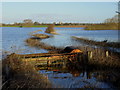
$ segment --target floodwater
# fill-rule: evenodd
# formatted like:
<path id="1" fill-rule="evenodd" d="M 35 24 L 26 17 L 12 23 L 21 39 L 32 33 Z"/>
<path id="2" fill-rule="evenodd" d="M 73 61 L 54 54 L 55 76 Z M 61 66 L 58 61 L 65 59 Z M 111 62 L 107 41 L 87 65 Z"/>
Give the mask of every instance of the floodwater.
<path id="1" fill-rule="evenodd" d="M 81 70 L 77 71 L 73 70 L 74 71 L 69 70 L 61 71 L 62 70 L 57 71 L 53 70 L 49 70 L 43 69 L 45 70 L 38 70 L 40 73 L 45 74 L 55 87 L 74 88 L 87 88 L 91 87 L 102 88 L 108 88 L 115 87 L 109 82 L 104 82 L 107 81 L 103 79 L 107 79 L 107 75 L 109 75 L 110 74 L 105 75 L 105 73 L 107 72 L 98 70 L 96 71 L 90 71 L 88 72 L 84 70 L 80 71 Z M 85 45 L 83 46 L 87 45 L 80 42 L 74 41 L 76 40 L 71 39 L 71 36 L 74 36 L 86 38 L 98 41 L 108 40 L 110 42 L 118 42 L 118 30 L 98 30 L 92 31 L 82 30 L 85 28 L 70 28 L 56 27 L 56 32 L 60 34 L 61 35 L 54 35 L 54 37 L 50 37 L 52 38 L 42 40 L 42 42 L 44 42 L 50 45 L 53 45 L 59 47 L 74 46 Z M 27 28 L 9 27 L 3 27 L 2 30 L 2 50 L 5 51 L 12 53 L 13 52 L 22 54 L 35 53 L 44 53 L 48 52 L 47 50 L 35 48 L 35 47 L 28 47 L 24 41 L 25 40 L 30 37 L 31 37 L 29 33 L 38 30 L 44 30 L 36 33 L 42 33 L 43 35 L 46 28 L 47 27 L 35 28 Z M 111 77 L 113 77 L 112 75 Z"/>
<path id="2" fill-rule="evenodd" d="M 113 41 L 111 42 L 118 42 L 118 30 L 100 30 L 90 31 L 82 30 L 85 28 L 72 28 L 56 27 L 56 32 L 60 34 L 61 35 L 54 35 L 54 37 L 47 39 L 41 40 L 44 42 L 50 45 L 53 45 L 57 47 L 64 47 L 69 46 L 73 45 L 71 46 L 85 45 L 85 44 L 72 40 L 71 37 L 72 36 L 82 37 L 91 39 L 99 41 L 108 40 L 109 42 Z M 22 54 L 27 53 L 25 54 L 30 53 L 44 53 L 48 51 L 42 49 L 40 50 L 36 49 L 38 48 L 33 48 L 26 45 L 24 41 L 26 39 L 30 37 L 29 33 L 37 30 L 44 30 L 36 33 L 40 33 L 44 34 L 44 32 L 46 28 L 47 27 L 35 28 L 27 28 L 11 27 L 4 27 L 1 29 L 0 30 L 2 30 L 2 50 L 13 52 L 18 51 L 17 53 L 24 53 Z"/>
<path id="3" fill-rule="evenodd" d="M 38 50 L 37 48 L 34 48 L 27 46 L 25 42 L 23 41 L 25 40 L 30 37 L 32 37 L 28 34 L 31 32 L 41 29 L 42 30 L 46 28 L 25 28 L 11 27 L 3 27 L 2 30 L 2 50 L 5 51 L 12 52 L 10 53 L 14 52 L 22 54 L 35 53 L 46 53 L 47 51 L 42 49 Z"/>
<path id="4" fill-rule="evenodd" d="M 86 38 L 91 40 L 100 41 L 108 40 L 108 42 L 118 42 L 119 41 L 118 38 L 119 38 L 118 35 L 118 30 L 84 30 L 84 28 L 54 28 L 57 29 L 57 32 L 62 34 L 63 35 L 67 35 L 79 37 Z M 68 30 L 70 31 L 67 31 Z"/>
<path id="5" fill-rule="evenodd" d="M 65 71 L 60 70 L 60 71 L 53 69 L 55 70 L 39 70 L 39 72 L 43 74 L 52 82 L 53 86 L 53 87 L 58 88 L 115 88 L 113 84 L 112 86 L 112 82 L 111 84 L 110 82 L 117 80 L 115 76 L 110 74 L 112 73 L 111 72 L 107 73 L 105 72 L 107 71 L 96 70 L 92 71 L 78 70 L 79 71 L 73 70 L 65 70 L 67 71 L 63 70 Z"/>

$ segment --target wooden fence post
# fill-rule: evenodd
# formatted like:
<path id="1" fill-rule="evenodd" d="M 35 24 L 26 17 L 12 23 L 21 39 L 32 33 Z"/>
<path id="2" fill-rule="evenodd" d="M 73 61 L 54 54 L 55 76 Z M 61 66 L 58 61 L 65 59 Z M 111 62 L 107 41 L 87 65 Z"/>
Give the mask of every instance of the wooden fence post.
<path id="1" fill-rule="evenodd" d="M 109 56 L 109 52 L 107 50 L 106 52 L 106 57 L 108 57 Z"/>
<path id="2" fill-rule="evenodd" d="M 93 56 L 93 54 L 90 50 L 88 53 L 88 59 L 91 60 Z"/>

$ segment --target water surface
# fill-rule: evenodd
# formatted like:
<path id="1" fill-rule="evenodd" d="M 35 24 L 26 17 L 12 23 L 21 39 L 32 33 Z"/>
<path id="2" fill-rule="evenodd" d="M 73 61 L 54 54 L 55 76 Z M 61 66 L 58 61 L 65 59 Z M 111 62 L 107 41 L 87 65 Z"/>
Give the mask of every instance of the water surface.
<path id="1" fill-rule="evenodd" d="M 65 27 L 67 28 L 61 27 L 55 27 L 57 33 L 61 34 L 59 35 L 54 35 L 54 37 L 47 39 L 41 40 L 44 42 L 50 45 L 53 45 L 59 47 L 61 47 L 72 46 L 70 45 L 75 46 L 83 45 L 85 46 L 86 44 L 79 42 L 76 41 L 71 39 L 71 36 L 83 37 L 86 38 L 98 41 L 108 40 L 109 42 L 114 41 L 114 42 L 118 42 L 118 30 L 93 30 L 95 31 L 82 30 L 85 28 L 73 28 Z M 47 27 L 33 28 L 35 27 L 31 28 L 27 28 L 11 27 L 3 27 L 0 31 L 2 31 L 2 50 L 13 52 L 17 51 L 17 53 L 24 53 L 22 54 L 27 53 L 25 54 L 30 53 L 43 53 L 47 52 L 46 50 L 42 49 L 38 50 L 38 48 L 35 48 L 27 46 L 25 42 L 23 41 L 30 37 L 29 33 L 37 30 L 43 30 L 39 32 L 36 33 L 39 33 L 44 34 L 44 32 L 46 28 Z"/>
<path id="2" fill-rule="evenodd" d="M 111 77 L 110 75 L 111 73 L 109 72 L 108 74 L 107 72 L 103 70 L 104 71 L 99 70 L 91 71 L 80 70 L 78 71 L 74 70 L 58 71 L 57 69 L 57 71 L 53 69 L 54 70 L 40 70 L 39 72 L 45 75 L 52 83 L 54 87 L 67 88 L 115 88 L 114 85 L 111 85 L 113 84 L 109 82 L 105 82 L 110 79 L 112 82 L 112 78 L 113 80 L 117 79 L 116 77 L 111 75 Z"/>

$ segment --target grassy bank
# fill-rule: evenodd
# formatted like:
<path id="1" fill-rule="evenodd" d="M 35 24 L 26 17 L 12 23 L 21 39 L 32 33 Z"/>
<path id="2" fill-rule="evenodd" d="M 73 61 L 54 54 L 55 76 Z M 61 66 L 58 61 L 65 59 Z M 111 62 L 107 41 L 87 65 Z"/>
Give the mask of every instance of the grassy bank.
<path id="1" fill-rule="evenodd" d="M 85 29 L 86 30 L 119 30 L 118 25 L 119 24 L 113 24 L 115 23 L 111 24 L 97 24 L 87 25 Z"/>

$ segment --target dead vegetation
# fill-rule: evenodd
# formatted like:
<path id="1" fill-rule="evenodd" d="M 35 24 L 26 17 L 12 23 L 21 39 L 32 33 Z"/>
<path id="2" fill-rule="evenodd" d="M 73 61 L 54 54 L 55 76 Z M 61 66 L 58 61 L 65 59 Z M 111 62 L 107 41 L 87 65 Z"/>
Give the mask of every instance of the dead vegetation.
<path id="1" fill-rule="evenodd" d="M 18 59 L 20 58 L 18 58 L 13 55 L 8 56 L 6 59 L 3 60 L 2 67 L 2 78 L 3 82 L 2 89 L 5 90 L 13 88 L 19 89 L 22 88 L 50 88 L 51 86 L 50 82 L 48 81 L 47 77 L 46 77 L 42 75 L 37 72 L 32 64 L 33 63 L 23 62 Z"/>

